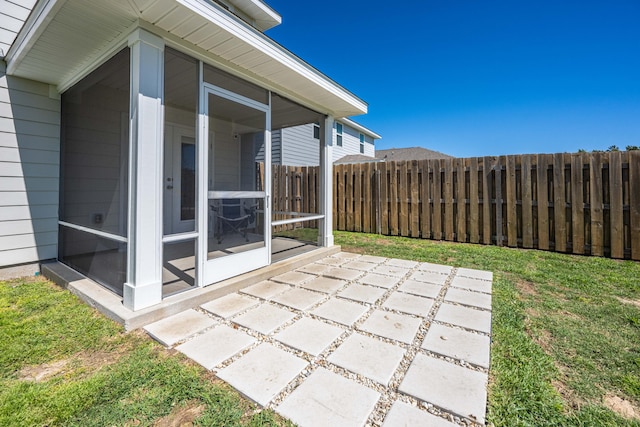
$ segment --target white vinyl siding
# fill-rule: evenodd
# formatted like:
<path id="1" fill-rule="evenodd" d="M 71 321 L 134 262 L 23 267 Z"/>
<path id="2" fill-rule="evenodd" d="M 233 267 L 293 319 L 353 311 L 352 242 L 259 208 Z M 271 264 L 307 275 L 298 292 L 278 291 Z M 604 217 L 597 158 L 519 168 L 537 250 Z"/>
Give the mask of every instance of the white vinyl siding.
<path id="1" fill-rule="evenodd" d="M 9 49 L 30 13 L 37 0 L 15 0 L 11 1 L 5 0 L 0 0 L 0 57 L 4 57 Z"/>
<path id="2" fill-rule="evenodd" d="M 57 237 L 60 140 L 60 101 L 49 97 L 49 85 L 5 75 L 4 65 L 0 65 L 0 267 L 49 259 L 57 257 Z M 0 1 L 0 8 L 7 2 Z"/>

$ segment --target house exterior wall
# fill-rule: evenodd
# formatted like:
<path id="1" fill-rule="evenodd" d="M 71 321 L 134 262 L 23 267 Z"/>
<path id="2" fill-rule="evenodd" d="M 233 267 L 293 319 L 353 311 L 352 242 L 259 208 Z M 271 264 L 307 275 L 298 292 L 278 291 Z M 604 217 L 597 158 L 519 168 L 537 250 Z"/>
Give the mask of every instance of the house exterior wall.
<path id="1" fill-rule="evenodd" d="M 60 143 L 60 100 L 49 97 L 49 85 L 6 75 L 4 62 L 0 62 L 0 267 L 57 258 Z"/>
<path id="2" fill-rule="evenodd" d="M 313 124 L 307 124 L 286 128 L 281 130 L 282 136 L 282 165 L 309 166 L 314 166 L 319 165 L 319 140 L 313 137 Z"/>
<path id="3" fill-rule="evenodd" d="M 274 132 L 273 148 L 281 148 L 282 158 L 280 163 L 274 155 L 273 162 L 284 165 L 299 166 L 317 166 L 319 163 L 319 140 L 313 137 L 313 124 L 302 125 L 286 128 Z M 375 157 L 375 147 L 373 138 L 369 135 L 365 135 L 364 153 L 360 152 L 360 132 L 343 123 L 342 146 L 337 145 L 336 125 L 334 125 L 333 134 L 333 148 L 332 163 L 346 155 L 357 154 L 363 154 L 370 157 Z"/>
<path id="4" fill-rule="evenodd" d="M 30 13 L 37 0 L 21 0 L 19 3 L 14 1 L 0 0 L 0 57 L 4 57 Z"/>

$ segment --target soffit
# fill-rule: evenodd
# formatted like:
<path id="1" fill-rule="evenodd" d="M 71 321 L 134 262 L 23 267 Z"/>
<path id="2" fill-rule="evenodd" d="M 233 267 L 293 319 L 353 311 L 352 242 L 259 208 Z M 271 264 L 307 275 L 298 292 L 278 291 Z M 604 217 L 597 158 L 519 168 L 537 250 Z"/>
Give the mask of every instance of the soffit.
<path id="1" fill-rule="evenodd" d="M 367 111 L 366 103 L 261 33 L 220 7 L 204 0 L 104 0 L 96 3 L 83 0 L 40 0 L 7 56 L 7 71 L 11 74 L 51 84 L 63 88 L 84 72 L 109 51 L 126 44 L 126 37 L 138 25 L 164 37 L 173 47 L 184 48 L 204 60 L 325 114 L 341 117 L 363 114 Z"/>

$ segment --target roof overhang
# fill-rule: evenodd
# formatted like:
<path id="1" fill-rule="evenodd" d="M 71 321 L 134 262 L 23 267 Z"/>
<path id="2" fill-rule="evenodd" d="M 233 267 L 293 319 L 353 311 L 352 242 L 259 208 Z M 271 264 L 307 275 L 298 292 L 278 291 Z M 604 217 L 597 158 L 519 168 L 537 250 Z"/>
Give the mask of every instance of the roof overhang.
<path id="1" fill-rule="evenodd" d="M 282 22 L 281 16 L 264 2 L 260 0 L 226 0 L 227 2 L 246 14 L 254 20 L 256 25 L 260 30 L 265 31 L 278 25 Z"/>
<path id="2" fill-rule="evenodd" d="M 362 133 L 371 137 L 375 140 L 376 139 L 381 139 L 382 137 L 378 134 L 363 126 L 357 123 L 352 120 L 345 118 L 340 120 L 340 121 L 357 130 Z"/>
<path id="3" fill-rule="evenodd" d="M 204 0 L 104 0 L 96 3 L 83 0 L 39 0 L 6 56 L 7 73 L 57 86 L 59 91 L 64 91 L 128 43 L 126 38 L 137 28 L 141 27 L 164 38 L 167 44 L 288 98 L 316 111 L 339 118 L 367 113 L 366 103 L 250 25 L 215 3 Z"/>

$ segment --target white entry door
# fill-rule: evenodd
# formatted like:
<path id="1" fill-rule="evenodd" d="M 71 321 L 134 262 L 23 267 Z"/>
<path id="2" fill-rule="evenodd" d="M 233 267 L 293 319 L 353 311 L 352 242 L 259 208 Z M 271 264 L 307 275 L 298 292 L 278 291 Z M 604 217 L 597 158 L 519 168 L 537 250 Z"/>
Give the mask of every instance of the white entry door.
<path id="1" fill-rule="evenodd" d="M 165 131 L 165 170 L 164 195 L 165 199 L 164 208 L 164 236 L 168 235 L 195 231 L 196 185 L 196 142 L 193 128 L 185 127 L 179 125 L 167 124 Z"/>
<path id="2" fill-rule="evenodd" d="M 271 214 L 268 204 L 271 168 L 270 155 L 270 123 L 269 106 L 205 83 L 202 92 L 200 134 L 202 158 L 200 165 L 205 172 L 201 178 L 200 205 L 203 213 L 206 209 L 207 216 L 202 218 L 200 224 L 201 236 L 199 250 L 203 273 L 201 287 L 268 265 L 270 261 Z"/>

